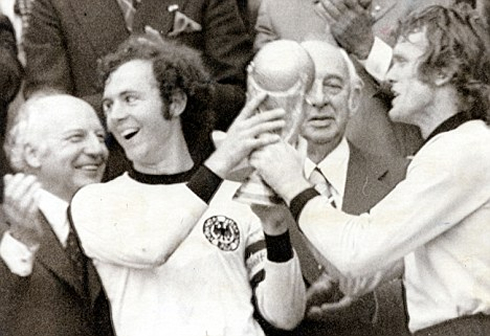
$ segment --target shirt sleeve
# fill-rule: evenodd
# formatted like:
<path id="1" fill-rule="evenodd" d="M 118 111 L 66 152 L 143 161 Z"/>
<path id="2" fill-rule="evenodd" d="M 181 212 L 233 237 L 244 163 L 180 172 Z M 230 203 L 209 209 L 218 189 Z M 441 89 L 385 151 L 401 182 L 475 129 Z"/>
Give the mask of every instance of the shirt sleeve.
<path id="1" fill-rule="evenodd" d="M 265 239 L 259 222 L 257 222 L 254 229 L 250 235 L 246 252 L 246 264 L 252 286 L 254 290 L 255 300 L 258 309 L 262 317 L 273 326 L 277 328 L 289 330 L 297 326 L 304 316 L 306 305 L 305 287 L 301 272 L 298 258 L 295 252 L 286 260 L 282 260 L 270 255 L 270 253 L 276 254 L 280 250 L 287 250 L 292 251 L 289 241 L 289 233 L 285 232 L 284 237 L 274 237 L 272 243 L 270 239 Z M 279 245 L 271 248 L 270 243 Z"/>
<path id="2" fill-rule="evenodd" d="M 477 147 L 477 144 L 463 144 L 440 137 L 431 144 L 431 148 L 423 148 L 409 166 L 406 179 L 398 184 L 396 188 L 367 213 L 357 216 L 350 215 L 333 208 L 325 197 L 319 196 L 310 200 L 300 213 L 299 226 L 310 241 L 341 273 L 349 277 L 361 277 L 372 274 L 376 270 L 388 269 L 390 265 L 459 223 L 470 214 L 484 205 L 488 200 L 488 191 L 481 187 L 490 185 L 490 176 L 487 165 L 468 165 L 467 162 L 485 162 L 490 159 L 488 153 L 481 155 L 481 151 L 469 151 L 462 148 Z"/>
<path id="3" fill-rule="evenodd" d="M 391 47 L 381 39 L 375 36 L 374 43 L 370 52 L 367 59 L 358 61 L 364 66 L 365 70 L 379 82 L 384 81 L 392 60 L 393 51 Z"/>
<path id="4" fill-rule="evenodd" d="M 88 186 L 79 191 L 73 199 L 69 211 L 70 219 L 76 228 L 86 255 L 100 262 L 131 268 L 151 268 L 159 266 L 165 263 L 191 231 L 208 206 L 205 202 L 183 183 L 178 185 L 164 186 L 157 186 L 156 188 L 132 189 L 117 188 L 110 190 L 105 190 L 104 186 Z"/>
<path id="5" fill-rule="evenodd" d="M 9 232 L 5 232 L 2 239 L 0 243 L 0 255 L 3 260 L 12 273 L 19 276 L 24 277 L 31 275 L 33 267 L 34 262 L 35 254 L 39 246 L 32 247 L 28 247 L 22 243 L 12 237 Z"/>
<path id="6" fill-rule="evenodd" d="M 257 20 L 255 28 L 256 35 L 254 43 L 254 50 L 257 51 L 263 47 L 266 43 L 279 39 L 279 37 L 275 31 L 272 25 L 269 14 L 268 0 L 262 0 L 258 12 Z"/>

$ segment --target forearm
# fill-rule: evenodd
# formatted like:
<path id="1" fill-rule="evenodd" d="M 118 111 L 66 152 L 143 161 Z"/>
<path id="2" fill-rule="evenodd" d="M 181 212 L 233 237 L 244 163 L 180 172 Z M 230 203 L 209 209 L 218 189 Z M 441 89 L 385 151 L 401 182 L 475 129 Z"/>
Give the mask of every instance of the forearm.
<path id="1" fill-rule="evenodd" d="M 35 254 L 39 247 L 39 244 L 28 246 L 12 236 L 10 232 L 6 231 L 4 234 L 0 242 L 0 256 L 1 258 L 12 273 L 18 276 L 24 277 L 29 276 L 32 272 L 34 262 Z"/>
<path id="2" fill-rule="evenodd" d="M 26 80 L 24 88 L 24 94 L 28 97 L 37 91 L 47 89 L 56 90 L 67 93 L 73 93 L 73 85 L 68 60 L 62 27 L 56 14 L 57 12 L 55 8 L 51 6 L 50 1 L 46 0 L 35 0 L 32 6 L 32 12 L 29 18 L 29 25 L 24 34 L 24 48 L 26 55 L 28 61 L 26 65 Z"/>
<path id="3" fill-rule="evenodd" d="M 23 272 L 22 263 L 21 259 L 25 257 L 24 255 L 16 255 L 14 250 L 12 255 L 8 252 L 4 252 L 4 250 L 9 250 L 5 245 L 5 235 L 0 242 L 0 327 L 0 334 L 7 333 L 10 324 L 15 320 L 17 311 L 26 294 L 30 279 L 31 272 L 27 273 L 22 273 L 26 276 L 21 276 L 15 273 L 16 269 L 16 262 L 21 262 L 21 267 L 20 271 Z M 32 272 L 32 263 L 29 268 Z M 10 243 L 8 237 L 7 239 L 7 244 Z"/>
<path id="4" fill-rule="evenodd" d="M 266 236 L 267 255 L 267 259 L 264 263 L 265 278 L 258 286 L 255 291 L 257 305 L 260 313 L 267 321 L 277 328 L 286 329 L 293 329 L 303 318 L 306 305 L 305 288 L 298 260 L 292 249 L 289 239 L 289 233 L 278 236 Z"/>
<path id="5" fill-rule="evenodd" d="M 363 60 L 359 59 L 359 61 L 364 67 L 367 72 L 375 79 L 379 82 L 383 82 L 391 64 L 392 56 L 392 48 L 387 44 L 383 41 L 377 37 L 375 37 L 374 43 L 369 54 L 367 58 Z"/>
<path id="6" fill-rule="evenodd" d="M 17 49 L 13 27 L 7 17 L 0 14 L 0 103 L 8 103 L 14 99 L 20 87 L 23 71 L 20 61 L 17 58 Z"/>
<path id="7" fill-rule="evenodd" d="M 266 44 L 272 41 L 278 40 L 279 38 L 272 25 L 268 12 L 269 12 L 268 5 L 268 0 L 262 0 L 259 9 L 255 28 L 256 34 L 254 42 L 254 51 L 256 52 L 262 48 Z"/>

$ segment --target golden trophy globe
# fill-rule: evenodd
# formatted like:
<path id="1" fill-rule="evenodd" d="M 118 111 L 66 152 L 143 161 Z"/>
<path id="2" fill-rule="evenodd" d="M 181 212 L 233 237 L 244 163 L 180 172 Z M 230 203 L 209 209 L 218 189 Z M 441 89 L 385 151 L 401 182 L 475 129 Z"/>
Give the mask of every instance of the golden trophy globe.
<path id="1" fill-rule="evenodd" d="M 247 68 L 247 96 L 248 100 L 263 92 L 267 93 L 267 97 L 258 108 L 257 113 L 282 107 L 286 112 L 285 120 L 286 124 L 280 135 L 282 139 L 294 146 L 297 142 L 299 130 L 304 118 L 304 97 L 312 85 L 314 78 L 314 64 L 308 53 L 299 43 L 289 40 L 279 40 L 266 44 L 256 55 Z M 258 173 L 253 171 L 234 195 L 234 199 L 245 204 L 255 204 L 270 206 L 283 202 L 262 179 Z"/>

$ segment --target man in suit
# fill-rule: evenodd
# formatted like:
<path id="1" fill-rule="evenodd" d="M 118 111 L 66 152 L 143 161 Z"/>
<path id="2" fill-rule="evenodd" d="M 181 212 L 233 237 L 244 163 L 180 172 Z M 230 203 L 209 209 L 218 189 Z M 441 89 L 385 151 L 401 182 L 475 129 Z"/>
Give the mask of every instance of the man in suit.
<path id="1" fill-rule="evenodd" d="M 14 30 L 12 24 L 6 16 L 0 13 L 0 144 L 3 144 L 5 135 L 8 117 L 8 108 L 9 104 L 15 97 L 20 87 L 23 72 L 22 67 L 17 57 L 17 50 Z M 3 151 L 0 151 L 0 176 L 2 177 L 7 173 L 9 168 Z M 3 180 L 0 178 L 0 202 L 3 195 Z"/>
<path id="2" fill-rule="evenodd" d="M 71 96 L 56 95 L 30 98 L 23 106 L 7 137 L 6 150 L 11 166 L 18 174 L 5 176 L 5 196 L 2 211 L 0 250 L 0 330 L 1 336 L 44 335 L 56 336 L 75 335 L 80 336 L 113 335 L 109 304 L 94 267 L 81 251 L 75 233 L 68 224 L 67 213 L 68 201 L 81 186 L 100 181 L 107 157 L 107 150 L 104 144 L 104 130 L 91 106 L 82 100 Z"/>
<path id="3" fill-rule="evenodd" d="M 379 96 L 379 84 L 369 73 L 365 71 L 363 66 L 356 61 L 356 68 L 364 82 L 362 102 L 358 113 L 349 121 L 347 136 L 354 144 L 365 151 L 380 155 L 395 156 L 405 156 L 412 155 L 420 146 L 422 142 L 418 129 L 401 123 L 394 123 L 386 116 L 390 105 L 384 98 Z M 259 49 L 263 44 L 276 39 L 292 39 L 297 41 L 314 40 L 323 40 L 337 45 L 336 39 L 332 33 L 331 23 L 325 15 L 323 4 L 335 3 L 339 6 L 345 3 L 356 2 L 359 0 L 325 0 L 321 1 L 305 0 L 262 0 L 258 15 L 256 29 L 257 33 L 254 45 L 254 49 Z M 433 2 L 444 4 L 451 3 L 453 0 L 419 0 L 411 1 L 376 0 L 372 1 L 360 1 L 367 9 L 370 21 L 374 21 L 373 28 L 376 36 L 388 43 L 393 43 L 392 32 L 396 26 L 397 21 L 414 9 L 423 8 Z M 364 30 L 350 30 L 356 34 Z M 371 24 L 363 29 L 370 30 Z"/>
<path id="4" fill-rule="evenodd" d="M 375 156 L 359 149 L 346 139 L 345 132 L 349 120 L 358 109 L 363 84 L 347 54 L 331 44 L 321 41 L 308 41 L 301 44 L 308 51 L 315 65 L 315 78 L 313 86 L 305 98 L 306 117 L 300 133 L 307 141 L 307 157 L 304 168 L 305 175 L 314 183 L 328 183 L 328 189 L 335 201 L 337 207 L 349 213 L 358 214 L 366 212 L 388 193 L 405 175 L 406 162 L 402 159 Z M 305 280 L 311 285 L 308 290 L 309 308 L 305 320 L 295 332 L 296 335 L 323 335 L 328 331 L 328 335 L 405 335 L 401 294 L 397 283 L 393 283 L 383 289 L 383 296 L 376 299 L 382 305 L 389 303 L 393 308 L 391 317 L 401 318 L 401 321 L 394 321 L 390 329 L 382 328 L 375 329 L 373 322 L 376 306 L 374 295 L 369 294 L 355 300 L 345 297 L 339 301 L 342 295 L 325 273 L 322 260 L 315 255 L 315 250 L 309 251 L 297 230 L 292 230 L 292 239 L 300 259 Z M 318 174 L 328 177 L 328 181 L 318 181 Z M 383 323 L 388 316 L 379 316 Z"/>

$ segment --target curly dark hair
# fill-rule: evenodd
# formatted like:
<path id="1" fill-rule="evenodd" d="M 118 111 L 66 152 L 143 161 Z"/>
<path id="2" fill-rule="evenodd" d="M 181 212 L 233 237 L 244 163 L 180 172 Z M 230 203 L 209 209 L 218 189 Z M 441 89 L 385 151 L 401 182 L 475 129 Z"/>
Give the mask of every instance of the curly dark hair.
<path id="1" fill-rule="evenodd" d="M 420 79 L 429 84 L 441 68 L 455 69 L 451 82 L 459 93 L 460 109 L 469 115 L 470 119 L 483 119 L 490 125 L 490 49 L 489 36 L 482 21 L 474 10 L 467 4 L 462 3 L 451 7 L 431 6 L 419 12 L 414 12 L 398 25 L 397 37 L 407 38 L 412 33 L 424 31 L 428 42 L 428 46 L 425 54 L 421 56 L 421 60 L 418 71 Z"/>
<path id="2" fill-rule="evenodd" d="M 212 86 L 210 76 L 203 63 L 199 52 L 189 47 L 153 34 L 145 33 L 130 36 L 127 40 L 120 45 L 114 53 L 109 54 L 99 61 L 98 68 L 100 78 L 99 85 L 103 86 L 111 74 L 124 64 L 134 60 L 147 60 L 152 63 L 154 77 L 159 86 L 160 96 L 164 104 L 168 106 L 174 92 L 179 89 L 187 95 L 187 102 L 184 112 L 180 115 L 183 132 L 187 145 L 195 163 L 199 164 L 211 153 L 214 148 L 210 139 L 210 134 L 214 123 L 213 115 L 209 110 L 209 103 Z M 170 118 L 168 109 L 164 109 L 163 115 L 166 119 Z"/>

